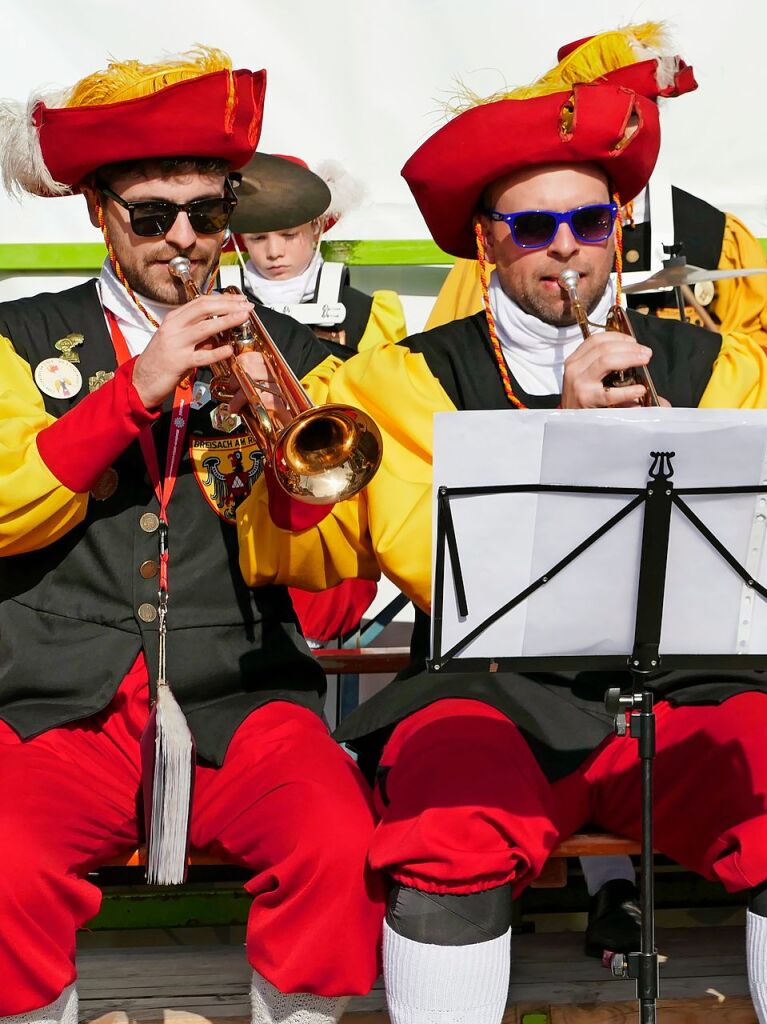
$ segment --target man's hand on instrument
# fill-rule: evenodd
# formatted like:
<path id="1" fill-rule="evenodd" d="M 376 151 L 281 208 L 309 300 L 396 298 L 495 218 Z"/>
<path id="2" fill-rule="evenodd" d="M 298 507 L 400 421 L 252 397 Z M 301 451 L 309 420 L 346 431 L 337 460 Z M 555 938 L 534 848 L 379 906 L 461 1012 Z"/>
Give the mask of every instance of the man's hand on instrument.
<path id="1" fill-rule="evenodd" d="M 615 332 L 600 332 L 593 335 L 579 346 L 565 362 L 561 408 L 623 408 L 637 406 L 645 396 L 645 386 L 640 384 L 620 387 L 605 387 L 603 379 L 614 371 L 626 370 L 648 364 L 652 356 L 652 350 L 640 344 L 633 337 Z"/>
<path id="2" fill-rule="evenodd" d="M 209 365 L 232 355 L 232 348 L 228 345 L 215 347 L 211 340 L 218 333 L 241 325 L 246 321 L 253 306 L 243 295 L 212 294 L 198 297 L 168 313 L 163 322 L 135 363 L 133 374 L 133 384 L 147 409 L 158 408 L 168 396 L 173 394 L 178 383 L 190 370 Z"/>
<path id="3" fill-rule="evenodd" d="M 260 352 L 244 352 L 237 357 L 238 364 L 257 386 L 263 382 L 271 388 L 277 389 L 277 384 L 269 365 Z M 237 413 L 247 404 L 247 399 L 237 383 L 236 378 L 230 378 L 233 397 L 227 404 L 230 412 Z M 285 412 L 284 402 L 276 395 L 259 389 L 259 399 L 267 410 L 271 412 Z"/>

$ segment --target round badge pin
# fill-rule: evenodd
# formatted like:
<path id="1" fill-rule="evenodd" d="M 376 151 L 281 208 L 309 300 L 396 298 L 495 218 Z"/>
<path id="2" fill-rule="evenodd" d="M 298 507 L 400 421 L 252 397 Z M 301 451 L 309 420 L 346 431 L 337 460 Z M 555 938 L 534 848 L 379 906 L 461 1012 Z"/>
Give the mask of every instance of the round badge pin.
<path id="1" fill-rule="evenodd" d="M 35 369 L 34 374 L 35 382 L 42 393 L 50 397 L 65 400 L 73 397 L 81 390 L 83 382 L 81 373 L 74 364 L 60 358 L 47 358 L 40 362 Z"/>

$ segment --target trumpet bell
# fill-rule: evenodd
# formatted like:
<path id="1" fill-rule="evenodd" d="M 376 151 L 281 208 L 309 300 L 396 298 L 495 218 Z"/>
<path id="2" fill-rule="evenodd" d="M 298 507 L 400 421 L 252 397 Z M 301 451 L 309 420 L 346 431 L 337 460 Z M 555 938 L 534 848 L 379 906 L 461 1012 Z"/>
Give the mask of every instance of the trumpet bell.
<path id="1" fill-rule="evenodd" d="M 272 465 L 277 481 L 288 494 L 308 504 L 330 504 L 352 497 L 368 483 L 379 467 L 382 455 L 382 437 L 373 419 L 358 409 L 341 405 L 327 405 L 305 411 L 295 418 L 278 438 L 273 455 Z"/>

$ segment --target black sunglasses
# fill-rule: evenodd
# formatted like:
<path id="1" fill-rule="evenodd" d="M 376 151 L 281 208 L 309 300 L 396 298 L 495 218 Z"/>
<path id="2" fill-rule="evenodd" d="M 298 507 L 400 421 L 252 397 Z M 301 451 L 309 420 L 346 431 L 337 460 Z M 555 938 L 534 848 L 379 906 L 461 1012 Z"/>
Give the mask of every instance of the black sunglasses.
<path id="1" fill-rule="evenodd" d="M 182 204 L 177 204 L 162 200 L 152 200 L 129 202 L 102 183 L 96 181 L 98 191 L 128 210 L 131 228 L 136 235 L 142 237 L 156 237 L 164 235 L 171 229 L 180 211 L 186 212 L 194 232 L 201 234 L 216 234 L 225 230 L 238 201 L 231 184 L 227 178 L 225 185 L 228 192 L 224 196 L 198 199 Z"/>
<path id="2" fill-rule="evenodd" d="M 530 210 L 513 213 L 504 213 L 494 210 L 485 210 L 486 215 L 493 220 L 507 222 L 514 242 L 519 248 L 536 249 L 549 245 L 555 236 L 561 223 L 566 223 L 576 238 L 585 244 L 595 244 L 605 241 L 612 232 L 618 210 L 617 206 L 614 202 L 605 204 L 590 204 L 563 212 L 543 210 Z"/>

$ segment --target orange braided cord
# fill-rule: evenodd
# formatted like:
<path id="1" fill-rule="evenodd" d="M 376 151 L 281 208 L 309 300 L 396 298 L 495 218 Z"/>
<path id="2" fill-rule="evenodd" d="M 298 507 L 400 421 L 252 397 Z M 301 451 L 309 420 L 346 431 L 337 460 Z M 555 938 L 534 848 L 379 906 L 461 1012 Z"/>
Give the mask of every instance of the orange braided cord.
<path id="1" fill-rule="evenodd" d="M 620 306 L 622 298 L 623 245 L 623 228 L 621 216 L 621 207 L 619 194 L 614 192 L 612 198 L 618 208 L 618 213 L 616 217 L 615 234 L 615 259 L 616 281 L 616 303 Z"/>
<path id="2" fill-rule="evenodd" d="M 147 320 L 156 330 L 160 327 L 159 323 L 144 306 L 140 301 L 125 277 L 112 244 L 106 224 L 100 199 L 96 193 L 95 204 L 98 222 L 102 232 L 111 264 L 116 276 L 134 303 Z"/>
<path id="3" fill-rule="evenodd" d="M 478 219 L 475 223 L 475 232 L 483 302 L 492 346 L 496 361 L 507 398 L 515 406 L 520 409 L 526 408 L 513 392 L 508 368 L 503 355 L 490 302 L 486 256 L 481 224 Z"/>

